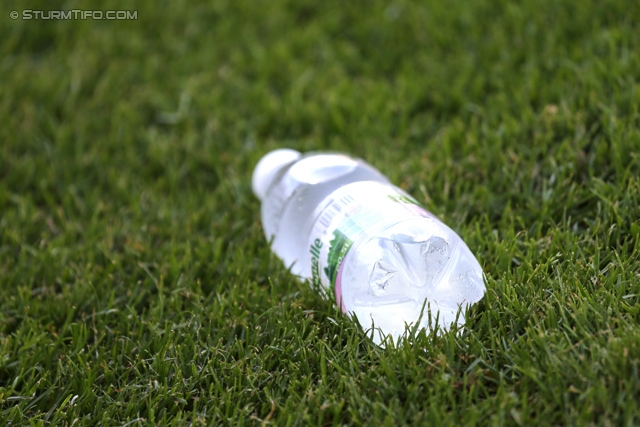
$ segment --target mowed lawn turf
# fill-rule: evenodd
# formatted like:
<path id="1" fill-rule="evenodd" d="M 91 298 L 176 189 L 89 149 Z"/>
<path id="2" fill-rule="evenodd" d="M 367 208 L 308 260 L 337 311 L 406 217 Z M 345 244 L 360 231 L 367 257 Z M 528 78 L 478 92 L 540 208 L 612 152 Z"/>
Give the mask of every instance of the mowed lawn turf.
<path id="1" fill-rule="evenodd" d="M 640 413 L 640 2 L 612 0 L 539 2 L 535 0 L 371 1 L 218 0 L 210 2 L 112 2 L 90 7 L 84 2 L 3 2 L 0 8 L 0 425 L 69 426 L 116 425 L 639 425 Z M 487 294 L 468 311 L 466 328 L 443 334 L 416 332 L 401 346 L 376 347 L 359 327 L 305 283 L 300 283 L 270 251 L 259 220 L 260 204 L 251 191 L 251 172 L 262 154 L 279 147 L 343 151 L 367 160 L 458 232 L 478 258 L 486 275 Z M 49 10 L 134 11 L 136 20 L 91 19 L 44 20 Z M 24 20 L 25 10 L 44 11 L 39 19 Z"/>

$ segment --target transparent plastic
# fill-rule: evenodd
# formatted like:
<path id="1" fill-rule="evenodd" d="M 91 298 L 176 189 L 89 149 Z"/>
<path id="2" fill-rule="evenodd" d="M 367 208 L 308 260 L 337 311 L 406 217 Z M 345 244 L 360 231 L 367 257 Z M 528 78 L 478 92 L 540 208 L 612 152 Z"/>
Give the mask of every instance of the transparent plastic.
<path id="1" fill-rule="evenodd" d="M 402 190 L 394 186 L 378 171 L 361 160 L 337 153 L 311 153 L 303 155 L 287 148 L 268 153 L 255 168 L 252 182 L 255 194 L 262 200 L 261 214 L 264 231 L 275 254 L 279 256 L 295 275 L 308 279 L 334 295 L 342 310 L 350 316 L 356 316 L 362 327 L 371 332 L 373 340 L 380 345 L 388 334 L 396 339 L 404 335 L 408 328 L 433 328 L 437 322 L 438 328 L 448 329 L 454 321 L 464 325 L 464 309 L 482 298 L 485 288 L 481 266 L 467 246 L 457 234 Z"/>

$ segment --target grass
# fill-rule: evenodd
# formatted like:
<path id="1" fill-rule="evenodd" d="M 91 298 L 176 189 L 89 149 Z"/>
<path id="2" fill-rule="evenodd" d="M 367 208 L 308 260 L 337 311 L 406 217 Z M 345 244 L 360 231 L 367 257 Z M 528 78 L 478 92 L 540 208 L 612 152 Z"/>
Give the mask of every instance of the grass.
<path id="1" fill-rule="evenodd" d="M 0 11 L 0 424 L 7 425 L 516 425 L 636 425 L 640 423 L 640 31 L 640 3 L 615 1 L 555 2 L 487 0 L 350 2 L 220 0 L 209 4 L 173 2 L 108 3 L 98 10 L 137 10 L 137 20 L 10 20 L 10 10 L 90 9 L 82 2 L 2 3 Z M 419 332 L 405 346 L 381 349 L 368 341 L 357 326 L 290 273 L 269 250 L 261 230 L 258 202 L 249 188 L 252 168 L 262 155 L 277 147 L 343 151 L 364 158 L 458 231 L 483 265 L 489 292 L 468 314 L 466 329 L 439 336 Z"/>

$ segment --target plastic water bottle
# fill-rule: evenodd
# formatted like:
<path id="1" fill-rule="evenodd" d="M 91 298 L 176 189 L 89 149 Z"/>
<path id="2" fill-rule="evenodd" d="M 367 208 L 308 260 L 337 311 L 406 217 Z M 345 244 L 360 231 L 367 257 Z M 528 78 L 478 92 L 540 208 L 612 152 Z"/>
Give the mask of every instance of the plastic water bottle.
<path id="1" fill-rule="evenodd" d="M 347 315 L 356 317 L 363 328 L 372 332 L 373 341 L 381 345 L 387 335 L 398 340 L 409 328 L 449 328 L 453 322 L 464 324 L 464 308 L 480 300 L 485 291 L 481 266 L 467 246 L 457 234 L 401 189 L 393 185 L 379 172 L 361 160 L 338 153 L 311 153 L 304 155 L 292 149 L 279 149 L 266 154 L 256 166 L 252 179 L 252 189 L 261 202 L 261 217 L 267 239 L 272 242 L 272 249 L 293 273 L 334 295 L 336 302 Z"/>

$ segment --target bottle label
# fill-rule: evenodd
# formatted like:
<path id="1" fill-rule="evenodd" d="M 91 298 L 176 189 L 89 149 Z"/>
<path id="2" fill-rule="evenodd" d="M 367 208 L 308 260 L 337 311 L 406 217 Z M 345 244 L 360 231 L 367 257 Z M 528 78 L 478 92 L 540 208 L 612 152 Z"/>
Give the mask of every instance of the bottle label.
<path id="1" fill-rule="evenodd" d="M 344 260 L 353 245 L 366 235 L 371 235 L 388 226 L 416 216 L 437 219 L 434 215 L 422 208 L 417 201 L 400 189 L 385 183 L 370 181 L 363 181 L 347 185 L 335 191 L 321 202 L 314 214 L 317 218 L 314 223 L 309 243 L 309 253 L 311 257 L 311 279 L 314 285 L 335 291 L 336 302 L 341 303 L 342 299 L 341 279 Z M 344 304 L 340 307 L 346 312 Z"/>

